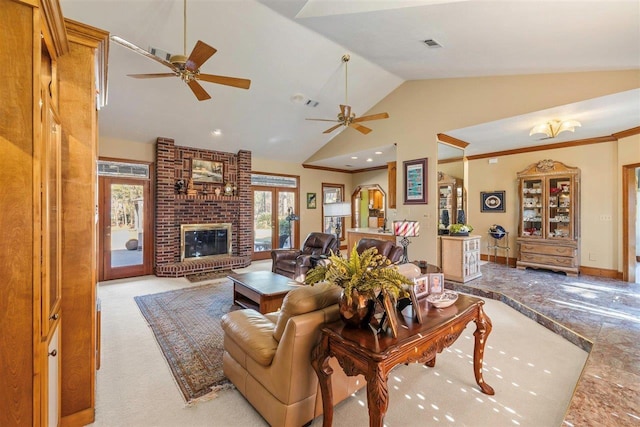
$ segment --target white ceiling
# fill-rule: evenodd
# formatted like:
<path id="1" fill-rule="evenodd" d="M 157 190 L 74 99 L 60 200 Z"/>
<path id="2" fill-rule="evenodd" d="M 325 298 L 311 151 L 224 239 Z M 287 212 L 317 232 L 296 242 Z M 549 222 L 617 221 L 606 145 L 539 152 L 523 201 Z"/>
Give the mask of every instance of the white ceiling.
<path id="1" fill-rule="evenodd" d="M 242 149 L 251 150 L 254 156 L 303 163 L 340 131 L 357 132 L 344 128 L 326 136 L 322 132 L 332 124 L 308 121 L 304 118 L 335 118 L 340 103 L 345 103 L 345 69 L 340 57 L 349 52 L 348 102 L 358 116 L 380 112 L 369 109 L 406 80 L 455 77 L 603 70 L 640 69 L 640 2 L 636 0 L 610 1 L 512 1 L 260 0 L 187 0 L 187 55 L 198 39 L 216 48 L 218 52 L 201 67 L 203 73 L 249 78 L 253 81 L 249 91 L 203 82 L 212 99 L 201 103 L 178 78 L 137 80 L 125 74 L 167 72 L 163 66 L 113 43 L 110 47 L 108 104 L 100 113 L 100 138 L 153 143 L 160 136 L 175 138 L 177 145 L 232 152 Z M 451 129 L 446 134 L 470 143 L 465 154 L 472 155 L 545 143 L 527 135 L 532 123 L 565 117 L 591 123 L 589 117 L 598 117 L 597 126 L 582 126 L 573 134 L 566 132 L 551 142 L 608 135 L 640 125 L 640 89 L 464 129 Z M 111 32 L 147 50 L 152 46 L 175 54 L 183 51 L 183 0 L 61 0 L 64 16 Z M 385 154 L 361 153 L 316 163 L 331 167 L 369 168 L 395 158 L 394 146 L 374 147 Z M 421 42 L 431 37 L 444 47 L 430 50 Z M 314 109 L 305 104 L 308 99 L 320 102 Z M 210 135 L 213 129 L 221 129 L 221 136 Z M 375 122 L 367 122 L 374 131 L 365 139 L 375 133 Z"/>

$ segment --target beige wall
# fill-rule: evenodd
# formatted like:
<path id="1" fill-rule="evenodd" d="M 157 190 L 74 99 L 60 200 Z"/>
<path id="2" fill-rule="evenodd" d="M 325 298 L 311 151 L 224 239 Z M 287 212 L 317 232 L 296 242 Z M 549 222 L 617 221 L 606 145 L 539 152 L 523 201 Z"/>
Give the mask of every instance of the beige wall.
<path id="1" fill-rule="evenodd" d="M 98 150 L 99 157 L 115 158 L 133 160 L 148 162 L 155 162 L 155 143 L 144 143 L 101 137 L 99 141 Z"/>
<path id="2" fill-rule="evenodd" d="M 342 132 L 307 161 L 322 159 L 386 144 L 397 143 L 397 209 L 389 211 L 388 219 L 413 219 L 421 222 L 421 236 L 412 239 L 412 259 L 436 260 L 437 230 L 437 143 L 436 134 L 447 131 L 640 87 L 640 70 L 427 80 L 406 82 L 366 113 L 388 111 L 391 119 L 376 122 L 375 135 L 364 137 L 358 133 Z M 551 158 L 582 169 L 582 264 L 592 267 L 620 270 L 621 221 L 620 178 L 621 165 L 640 161 L 639 136 L 634 136 L 619 142 L 502 157 L 496 165 L 488 165 L 487 159 L 467 162 L 467 187 L 468 221 L 483 238 L 483 252 L 486 252 L 486 231 L 491 224 L 499 223 L 516 235 L 515 173 L 540 159 Z M 315 192 L 320 197 L 322 182 L 345 184 L 346 194 L 350 195 L 354 187 L 371 177 L 307 169 L 299 165 L 254 158 L 253 169 L 257 171 L 299 175 L 301 179 L 300 197 L 301 201 L 301 237 L 318 229 L 322 222 L 320 205 L 315 209 L 306 209 L 306 192 Z M 428 205 L 403 205 L 402 196 L 404 191 L 402 161 L 428 157 Z M 143 143 L 140 148 L 128 141 L 101 140 L 100 155 L 145 160 L 153 159 L 153 147 Z M 479 191 L 499 189 L 507 190 L 507 212 L 503 214 L 479 214 Z M 612 221 L 600 221 L 600 215 L 612 215 Z M 386 188 L 385 179 L 377 183 Z"/>
<path id="3" fill-rule="evenodd" d="M 341 133 L 312 157 L 310 161 L 361 150 L 382 143 L 397 143 L 398 178 L 397 193 L 402 196 L 404 190 L 402 167 L 402 161 L 425 157 L 430 159 L 428 175 L 428 205 L 403 205 L 402 197 L 398 198 L 397 216 L 421 221 L 421 236 L 412 240 L 412 258 L 436 260 L 437 213 L 436 192 L 437 170 L 431 159 L 437 159 L 437 134 L 464 127 L 474 125 L 640 87 L 640 70 L 577 73 L 426 80 L 406 82 L 366 113 L 388 111 L 390 119 L 375 123 L 375 139 L 348 132 Z M 603 157 L 596 159 L 585 159 L 583 171 L 584 191 L 582 208 L 584 217 L 582 259 L 590 266 L 605 268 L 617 268 L 619 245 L 617 222 L 603 223 L 592 219 L 602 214 L 610 214 L 618 217 L 619 206 L 616 186 L 617 154 L 612 148 L 594 147 L 584 150 Z M 486 226 L 492 223 L 487 217 L 479 217 L 479 186 L 473 181 L 482 180 L 484 189 L 492 190 L 511 187 L 509 205 L 514 202 L 515 169 L 543 158 L 565 159 L 567 164 L 579 166 L 572 155 L 541 152 L 514 161 L 518 166 L 509 166 L 507 170 L 501 170 L 502 164 L 511 164 L 511 160 L 500 163 L 490 172 L 499 174 L 500 179 L 478 174 L 470 166 L 466 186 L 468 190 L 467 198 L 470 209 L 468 222 L 476 227 L 478 234 L 485 234 Z M 589 251 L 595 253 L 596 261 L 588 261 Z M 604 193 L 595 196 L 591 189 L 602 189 Z M 505 227 L 514 230 L 513 225 L 503 220 Z M 599 231 L 584 233 L 593 227 Z M 601 204 L 602 197 L 609 199 Z"/>

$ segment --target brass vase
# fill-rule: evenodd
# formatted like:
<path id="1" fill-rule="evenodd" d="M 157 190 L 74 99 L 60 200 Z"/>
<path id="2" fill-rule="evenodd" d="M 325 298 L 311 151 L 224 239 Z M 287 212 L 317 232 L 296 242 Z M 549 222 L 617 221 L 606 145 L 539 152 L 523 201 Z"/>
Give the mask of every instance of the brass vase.
<path id="1" fill-rule="evenodd" d="M 339 315 L 348 327 L 359 328 L 366 327 L 369 323 L 374 312 L 375 306 L 375 301 L 368 293 L 361 293 L 354 289 L 351 293 L 351 297 L 350 302 L 343 289 L 339 302 Z"/>

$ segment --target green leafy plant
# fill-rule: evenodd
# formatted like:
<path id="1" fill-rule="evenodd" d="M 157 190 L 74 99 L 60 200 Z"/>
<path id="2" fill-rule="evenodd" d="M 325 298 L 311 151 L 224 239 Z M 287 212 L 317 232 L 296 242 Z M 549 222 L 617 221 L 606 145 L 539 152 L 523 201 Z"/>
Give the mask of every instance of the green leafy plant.
<path id="1" fill-rule="evenodd" d="M 306 276 L 305 283 L 309 285 L 324 281 L 332 283 L 344 289 L 344 293 L 349 300 L 353 289 L 363 294 L 367 294 L 374 299 L 380 291 L 384 290 L 396 298 L 409 296 L 403 285 L 414 285 L 413 281 L 398 272 L 397 266 L 393 265 L 389 259 L 378 253 L 377 248 L 373 247 L 365 250 L 359 255 L 354 246 L 348 260 L 336 255 L 332 252 L 328 258 L 328 262 L 319 265 L 309 271 Z"/>
<path id="2" fill-rule="evenodd" d="M 460 233 L 469 232 L 473 231 L 473 227 L 471 225 L 465 224 L 460 224 L 456 223 L 449 226 L 449 229 L 450 233 Z"/>

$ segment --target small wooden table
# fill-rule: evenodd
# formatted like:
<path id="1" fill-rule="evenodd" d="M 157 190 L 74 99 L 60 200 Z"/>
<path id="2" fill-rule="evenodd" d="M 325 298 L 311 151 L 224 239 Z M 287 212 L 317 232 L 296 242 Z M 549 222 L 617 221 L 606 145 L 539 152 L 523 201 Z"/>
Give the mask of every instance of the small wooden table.
<path id="1" fill-rule="evenodd" d="M 390 334 L 376 335 L 369 329 L 348 329 L 342 321 L 329 324 L 322 329 L 321 340 L 314 350 L 312 357 L 312 364 L 318 376 L 323 402 L 323 427 L 331 426 L 333 417 L 333 401 L 331 383 L 332 370 L 329 365 L 329 359 L 334 355 L 347 376 L 363 374 L 367 382 L 367 398 L 370 426 L 381 427 L 388 407 L 388 395 L 387 378 L 389 373 L 395 366 L 412 362 L 425 363 L 431 367 L 435 366 L 436 354 L 453 344 L 471 320 L 476 323 L 473 367 L 476 381 L 483 393 L 493 395 L 494 389 L 484 382 L 482 375 L 482 365 L 485 342 L 492 328 L 491 322 L 483 310 L 484 300 L 460 294 L 455 304 L 447 308 L 437 309 L 429 305 L 425 299 L 421 299 L 421 308 L 427 312 L 426 320 L 420 325 L 415 319 L 399 315 L 398 338 L 393 338 Z"/>
<path id="2" fill-rule="evenodd" d="M 226 276 L 233 282 L 234 288 L 234 303 L 246 308 L 251 308 L 263 314 L 276 311 L 281 307 L 284 298 L 289 291 L 302 284 L 284 276 L 268 271 L 258 271 L 254 272 L 233 274 Z"/>

